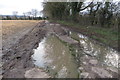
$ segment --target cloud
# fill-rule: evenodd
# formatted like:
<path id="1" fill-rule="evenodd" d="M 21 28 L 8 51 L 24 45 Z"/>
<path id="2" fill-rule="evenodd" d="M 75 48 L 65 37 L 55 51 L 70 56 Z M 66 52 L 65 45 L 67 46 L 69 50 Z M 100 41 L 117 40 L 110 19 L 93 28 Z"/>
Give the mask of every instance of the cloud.
<path id="1" fill-rule="evenodd" d="M 31 10 L 32 9 L 38 9 L 36 10 L 41 11 L 43 9 L 42 4 L 43 0 L 1 0 L 0 3 L 0 14 L 5 15 L 11 14 L 9 15 L 11 15 L 13 11 L 18 11 L 18 15 L 19 13 L 20 15 L 24 12 L 27 12 Z"/>

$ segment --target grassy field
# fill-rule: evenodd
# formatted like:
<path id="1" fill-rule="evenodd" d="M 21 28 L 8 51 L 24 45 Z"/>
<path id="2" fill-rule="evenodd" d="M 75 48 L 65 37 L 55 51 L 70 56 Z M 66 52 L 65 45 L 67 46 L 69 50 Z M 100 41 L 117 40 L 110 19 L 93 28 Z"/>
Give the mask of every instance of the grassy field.
<path id="1" fill-rule="evenodd" d="M 29 28 L 36 25 L 37 22 L 38 24 L 38 21 L 32 20 L 34 21 L 30 20 L 2 20 L 2 31 L 3 39 L 6 37 L 11 36 L 9 35 L 15 34 L 22 30 L 26 28 Z"/>
<path id="2" fill-rule="evenodd" d="M 33 20 L 2 20 L 2 40 L 3 46 L 10 45 L 8 44 L 12 45 L 12 44 L 16 42 L 14 41 L 16 41 L 23 36 L 36 25 L 37 25 L 38 21 L 39 22 L 41 21 Z"/>
<path id="3" fill-rule="evenodd" d="M 76 23 L 64 21 L 56 21 L 56 22 L 68 27 L 69 27 L 78 31 L 81 33 L 86 35 L 98 41 L 103 43 L 104 44 L 112 47 L 116 49 L 118 48 L 118 40 L 120 40 L 120 39 L 119 35 L 118 30 L 117 30 L 110 28 L 104 28 L 98 27 L 88 26 L 84 27 L 86 26 L 81 26 L 81 25 Z M 52 20 L 51 22 L 53 22 Z"/>

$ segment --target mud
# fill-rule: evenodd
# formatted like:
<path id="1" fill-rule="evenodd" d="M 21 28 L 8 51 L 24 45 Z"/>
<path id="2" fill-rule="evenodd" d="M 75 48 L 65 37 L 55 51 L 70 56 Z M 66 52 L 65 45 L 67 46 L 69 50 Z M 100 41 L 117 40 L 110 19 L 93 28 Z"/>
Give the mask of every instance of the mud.
<path id="1" fill-rule="evenodd" d="M 46 37 L 39 43 L 39 44 L 38 48 L 34 50 L 34 55 L 33 53 L 32 57 L 34 60 L 34 64 L 39 67 L 42 68 L 46 69 L 49 73 L 52 76 L 56 78 L 78 78 L 78 67 L 74 58 L 70 53 L 71 53 L 68 46 L 67 46 L 58 38 L 54 35 L 50 35 Z"/>
<path id="2" fill-rule="evenodd" d="M 31 69 L 29 68 L 33 68 L 34 66 L 34 64 L 32 62 L 31 56 L 33 53 L 33 49 L 37 47 L 39 42 L 40 42 L 40 40 L 45 36 L 45 32 L 47 32 L 40 27 L 43 27 L 44 26 L 44 22 L 42 23 L 41 23 L 37 25 L 33 28 L 25 35 L 20 39 L 18 40 L 20 41 L 7 50 L 3 50 L 3 58 L 2 56 L 3 62 L 4 62 L 2 72 L 3 70 L 3 78 L 24 78 L 25 71 Z"/>
<path id="3" fill-rule="evenodd" d="M 44 22 L 40 23 L 29 31 L 29 32 L 20 39 L 19 38 L 19 42 L 14 45 L 7 50 L 3 50 L 3 56 L 2 58 L 4 63 L 3 66 L 3 73 L 2 71 L 3 78 L 30 78 L 31 74 L 32 74 L 33 77 L 37 77 L 40 78 L 40 76 L 33 74 L 37 71 L 39 75 L 40 73 L 45 74 L 45 75 L 46 78 L 50 78 L 49 74 L 48 74 L 43 70 L 36 68 L 36 67 L 33 62 L 33 60 L 31 56 L 34 54 L 33 49 L 37 49 L 38 46 L 41 41 L 45 36 L 49 36 L 51 34 L 56 35 L 60 40 L 69 44 L 73 47 L 76 48 L 74 54 L 72 54 L 77 62 L 77 63 L 79 67 L 79 71 L 80 73 L 79 78 L 117 78 L 119 73 L 118 72 L 118 68 L 105 66 L 102 66 L 101 62 L 94 56 L 93 56 L 90 54 L 86 54 L 89 50 L 89 47 L 87 51 L 86 48 L 84 49 L 81 47 L 83 46 L 79 44 L 83 42 L 79 42 L 76 38 L 73 38 L 69 36 L 71 33 L 71 31 L 69 35 L 69 33 L 70 29 L 64 27 L 59 24 L 52 24 L 48 22 Z M 67 36 L 60 39 L 59 37 L 61 36 Z M 73 49 L 72 47 L 71 50 Z M 84 54 L 82 53 L 86 53 Z M 43 78 L 42 76 L 41 78 Z M 67 37 L 69 38 L 66 38 Z M 91 49 L 90 50 L 91 52 Z"/>

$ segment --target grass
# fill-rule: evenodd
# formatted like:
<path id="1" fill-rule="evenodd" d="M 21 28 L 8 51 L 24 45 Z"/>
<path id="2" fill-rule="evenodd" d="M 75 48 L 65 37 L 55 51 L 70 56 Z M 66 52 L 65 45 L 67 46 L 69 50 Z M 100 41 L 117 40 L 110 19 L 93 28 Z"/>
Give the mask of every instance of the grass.
<path id="1" fill-rule="evenodd" d="M 3 48 L 8 48 L 13 45 L 18 41 L 19 41 L 19 39 L 23 37 L 25 35 L 37 25 L 40 21 L 38 20 L 0 20 L 1 23 L 2 21 L 2 25 L 0 31 L 0 32 L 2 36 L 2 41 L 1 39 Z"/>
<path id="2" fill-rule="evenodd" d="M 2 33 L 3 37 L 2 35 L 3 39 L 8 37 L 14 34 L 16 34 L 20 32 L 21 31 L 25 31 L 23 30 L 28 29 L 35 26 L 39 21 L 33 20 L 2 20 Z"/>
<path id="3" fill-rule="evenodd" d="M 56 21 L 58 23 L 62 24 L 63 25 L 73 29 L 79 32 L 92 38 L 104 44 L 114 48 L 117 49 L 118 47 L 118 40 L 120 40 L 120 36 L 118 32 L 119 31 L 112 28 L 104 28 L 96 26 L 81 26 L 80 24 L 72 22 L 62 21 Z M 56 22 L 54 21 L 52 21 L 50 22 Z"/>

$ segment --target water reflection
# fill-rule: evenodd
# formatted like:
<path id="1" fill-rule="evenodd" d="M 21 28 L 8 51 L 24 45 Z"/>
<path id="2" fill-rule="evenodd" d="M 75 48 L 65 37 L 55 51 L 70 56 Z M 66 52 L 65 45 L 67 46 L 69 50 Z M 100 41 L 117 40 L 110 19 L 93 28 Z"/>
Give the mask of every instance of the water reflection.
<path id="1" fill-rule="evenodd" d="M 50 74 L 54 76 L 54 74 L 56 78 L 77 78 L 78 76 L 77 65 L 75 63 L 77 62 L 75 62 L 73 57 L 70 53 L 69 48 L 62 43 L 57 37 L 53 36 L 48 36 L 48 37 L 43 39 L 39 44 L 39 46 L 38 48 L 34 50 L 34 52 L 33 56 L 32 56 L 35 61 L 34 62 L 36 66 L 37 64 L 37 66 L 45 68 L 49 70 Z M 76 35 L 74 32 L 74 36 L 72 32 L 71 31 L 69 35 L 73 35 L 71 36 L 75 38 L 75 39 L 79 39 L 80 45 L 83 48 L 79 50 L 80 49 L 75 49 L 75 52 L 80 54 L 82 58 L 83 55 L 88 55 L 88 54 L 93 57 L 96 57 L 102 64 L 106 66 L 110 66 L 116 68 L 118 68 L 118 61 L 119 57 L 118 52 L 113 49 L 112 49 L 108 47 L 102 46 L 96 43 L 92 40 L 85 36 L 81 34 L 76 33 Z M 75 56 L 77 56 L 76 54 Z"/>
<path id="2" fill-rule="evenodd" d="M 104 64 L 108 66 L 117 67 L 118 69 L 118 61 L 119 57 L 118 52 L 110 48 L 106 48 L 105 46 L 100 46 L 102 45 L 97 44 L 93 41 L 85 36 L 81 34 L 77 34 L 79 38 L 80 44 L 81 45 L 83 49 L 82 49 L 84 53 L 88 54 L 92 56 L 97 57 L 98 61 L 99 60 Z"/>
<path id="3" fill-rule="evenodd" d="M 62 43 L 57 37 L 53 36 L 48 36 L 48 37 L 43 39 L 39 44 L 39 47 L 38 48 L 34 50 L 34 55 L 32 56 L 35 61 L 34 62 L 36 66 L 37 64 L 37 66 L 45 68 L 49 70 L 51 75 L 52 75 L 59 78 L 77 78 L 78 76 L 78 74 L 76 62 L 75 62 L 73 57 L 70 53 L 69 48 Z"/>
<path id="4" fill-rule="evenodd" d="M 90 56 L 95 57 L 104 65 L 110 66 L 118 68 L 118 59 L 119 57 L 118 52 L 111 48 L 100 45 L 94 41 L 83 35 L 75 32 L 71 32 L 70 30 L 70 35 L 71 37 L 76 39 L 79 40 L 80 44 L 80 45 L 82 48 L 82 54 L 85 55 L 86 55 L 86 54 Z"/>
<path id="5" fill-rule="evenodd" d="M 35 52 L 33 56 L 32 55 L 33 59 L 35 59 L 35 62 L 34 63 L 39 66 L 44 67 L 45 66 L 44 62 L 45 54 L 45 44 L 44 46 L 46 38 L 44 38 L 40 44 L 39 42 L 39 46 L 41 46 L 36 49 L 34 49 L 34 53 Z M 38 53 L 39 53 L 39 54 L 38 55 Z"/>
<path id="6" fill-rule="evenodd" d="M 119 57 L 116 51 L 111 50 L 111 51 L 108 52 L 105 57 L 106 59 L 105 58 L 105 63 L 110 66 L 114 66 L 118 68 L 118 65 Z"/>

